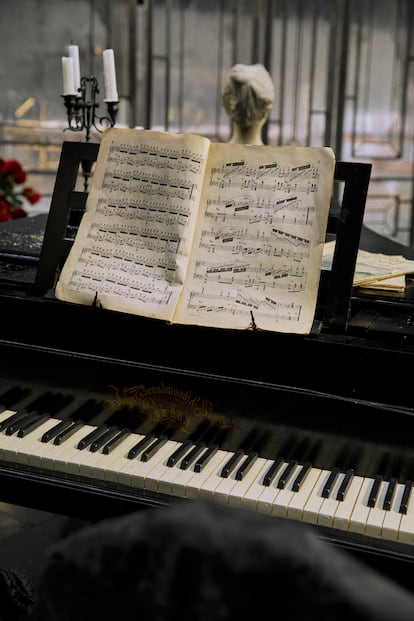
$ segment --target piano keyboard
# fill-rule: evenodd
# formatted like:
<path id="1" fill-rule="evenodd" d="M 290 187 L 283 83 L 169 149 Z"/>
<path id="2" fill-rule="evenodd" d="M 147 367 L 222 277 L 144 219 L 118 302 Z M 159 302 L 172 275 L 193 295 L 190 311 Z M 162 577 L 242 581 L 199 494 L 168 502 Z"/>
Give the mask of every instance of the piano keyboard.
<path id="1" fill-rule="evenodd" d="M 177 498 L 206 498 L 263 513 L 368 536 L 373 538 L 410 544 L 414 544 L 414 504 L 411 481 L 381 475 L 363 476 L 353 467 L 318 467 L 309 459 L 261 453 L 257 434 L 247 434 L 250 438 L 231 450 L 226 445 L 227 433 L 203 422 L 190 434 L 179 439 L 161 422 L 147 432 L 139 431 L 143 424 L 136 411 L 105 411 L 105 406 L 92 398 L 74 408 L 70 397 L 59 394 L 43 394 L 24 407 L 10 407 L 14 391 L 8 391 L 0 399 L 3 404 L 0 414 L 0 462 L 70 478 L 95 480 L 141 492 L 157 493 Z M 18 393 L 18 401 L 24 395 Z"/>

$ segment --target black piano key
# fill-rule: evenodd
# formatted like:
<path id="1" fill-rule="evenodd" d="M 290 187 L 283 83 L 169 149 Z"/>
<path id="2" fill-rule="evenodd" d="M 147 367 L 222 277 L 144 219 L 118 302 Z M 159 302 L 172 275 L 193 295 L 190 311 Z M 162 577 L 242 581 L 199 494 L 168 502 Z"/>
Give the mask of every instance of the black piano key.
<path id="1" fill-rule="evenodd" d="M 19 416 L 17 412 L 15 418 L 6 427 L 6 435 L 13 435 L 20 427 L 29 414 L 50 412 L 49 410 L 53 411 L 57 403 L 57 398 L 62 396 L 54 394 L 48 391 L 48 392 L 43 393 L 37 397 L 22 410 L 21 409 L 22 416 Z"/>
<path id="2" fill-rule="evenodd" d="M 223 478 L 228 478 L 241 459 L 245 452 L 241 449 L 237 449 L 222 468 L 220 475 Z"/>
<path id="3" fill-rule="evenodd" d="M 109 454 L 113 450 L 121 443 L 124 438 L 132 433 L 130 429 L 126 428 L 121 430 L 108 442 L 107 442 L 103 448 L 102 453 L 105 454 Z"/>
<path id="4" fill-rule="evenodd" d="M 50 418 L 49 414 L 45 414 L 31 417 L 30 416 L 28 421 L 27 419 L 24 424 L 20 427 L 17 433 L 17 437 L 21 438 L 25 437 L 36 429 L 46 421 Z"/>
<path id="5" fill-rule="evenodd" d="M 264 476 L 263 481 L 264 482 L 262 482 L 264 486 L 270 486 L 273 481 L 274 480 L 279 469 L 284 460 L 282 457 L 277 457 L 273 462 L 272 464 Z"/>
<path id="6" fill-rule="evenodd" d="M 183 442 L 177 448 L 168 459 L 167 464 L 168 467 L 172 467 L 178 462 L 180 458 L 185 456 L 186 453 L 192 449 L 196 443 L 201 441 L 202 438 L 206 438 L 211 437 L 212 429 L 210 425 L 207 421 L 203 421 L 203 422 L 199 424 L 193 433 Z M 183 462 L 181 462 L 181 468 L 184 469 L 189 466 L 183 466 Z"/>
<path id="7" fill-rule="evenodd" d="M 107 431 L 108 428 L 105 424 L 96 428 L 91 431 L 83 438 L 78 442 L 77 447 L 80 451 L 86 448 Z"/>
<path id="8" fill-rule="evenodd" d="M 292 491 L 296 492 L 300 492 L 301 486 L 306 479 L 307 474 L 309 473 L 312 467 L 312 463 L 308 461 L 306 461 L 297 475 L 292 485 Z"/>
<path id="9" fill-rule="evenodd" d="M 243 462 L 239 467 L 236 473 L 235 478 L 235 479 L 239 481 L 243 480 L 243 478 L 248 472 L 252 466 L 255 462 L 258 456 L 258 453 L 253 451 L 254 452 L 249 453 L 246 458 Z"/>
<path id="10" fill-rule="evenodd" d="M 31 413 L 25 410 L 22 410 L 20 416 L 16 417 L 16 418 L 11 424 L 7 426 L 5 430 L 5 434 L 9 436 L 12 435 L 19 430 L 24 421 L 28 420 L 31 414 Z"/>
<path id="11" fill-rule="evenodd" d="M 202 455 L 198 458 L 194 466 L 194 472 L 198 473 L 202 472 L 203 468 L 208 464 L 210 460 L 215 454 L 218 451 L 219 447 L 216 443 L 216 445 L 212 445 L 206 449 Z"/>
<path id="12" fill-rule="evenodd" d="M 163 434 L 153 441 L 151 445 L 144 450 L 141 456 L 141 461 L 146 462 L 154 456 L 157 452 L 169 439 L 168 435 Z"/>
<path id="13" fill-rule="evenodd" d="M 109 427 L 106 432 L 103 433 L 100 437 L 93 441 L 90 447 L 90 452 L 97 452 L 101 448 L 105 446 L 111 439 L 117 435 L 119 431 L 120 431 L 118 427 Z"/>
<path id="14" fill-rule="evenodd" d="M 354 470 L 352 469 L 348 469 L 344 476 L 337 493 L 336 500 L 341 501 L 345 499 L 346 492 L 354 475 Z"/>
<path id="15" fill-rule="evenodd" d="M 229 434 L 229 429 L 218 429 L 217 427 L 213 427 L 209 434 L 208 443 L 206 440 L 207 448 L 206 449 L 197 460 L 194 466 L 194 472 L 200 473 L 202 470 L 209 462 L 226 440 Z"/>
<path id="16" fill-rule="evenodd" d="M 188 439 L 179 446 L 177 448 L 170 456 L 167 461 L 167 466 L 169 467 L 173 467 L 184 454 L 193 446 L 193 442 L 192 441 Z"/>
<path id="17" fill-rule="evenodd" d="M 340 470 L 338 467 L 334 467 L 331 471 L 331 472 L 323 488 L 322 493 L 322 497 L 325 498 L 329 498 L 331 492 L 337 478 L 340 472 Z"/>
<path id="18" fill-rule="evenodd" d="M 399 509 L 399 513 L 404 514 L 404 516 L 407 512 L 409 499 L 410 497 L 413 485 L 413 483 L 410 479 L 410 481 L 406 481 L 404 490 Z"/>
<path id="19" fill-rule="evenodd" d="M 297 460 L 291 459 L 281 474 L 281 475 L 278 481 L 277 486 L 278 489 L 284 489 L 293 473 L 293 472 L 297 465 Z"/>
<path id="20" fill-rule="evenodd" d="M 143 438 L 129 450 L 127 457 L 129 459 L 133 459 L 138 456 L 139 453 L 156 437 L 154 433 L 150 433 L 146 435 Z"/>
<path id="21" fill-rule="evenodd" d="M 75 422 L 69 419 L 65 419 L 67 420 L 62 420 L 55 425 L 50 429 L 43 434 L 41 438 L 41 443 L 46 443 L 53 439 L 71 425 Z"/>
<path id="22" fill-rule="evenodd" d="M 29 414 L 28 410 L 24 409 L 22 409 L 18 411 L 11 415 L 0 424 L 0 431 L 6 430 L 9 426 L 13 425 L 20 420 L 21 420 Z M 17 427 L 12 431 L 13 434 L 15 430 L 16 432 Z M 11 435 L 10 433 L 7 435 Z"/>
<path id="23" fill-rule="evenodd" d="M 60 445 L 64 442 L 68 440 L 77 430 L 84 426 L 84 422 L 80 420 L 74 421 L 69 420 L 66 428 L 59 432 L 54 439 L 53 443 L 56 445 Z"/>
<path id="24" fill-rule="evenodd" d="M 103 404 L 92 398 L 84 402 L 73 412 L 66 418 L 59 422 L 42 436 L 42 442 L 48 442 L 54 438 L 54 444 L 59 445 L 64 441 L 68 439 L 83 425 L 88 423 L 92 418 L 103 410 Z"/>
<path id="25" fill-rule="evenodd" d="M 387 490 L 385 495 L 382 509 L 389 511 L 391 508 L 392 502 L 396 488 L 397 484 L 397 479 L 394 477 L 389 480 L 387 487 Z"/>
<path id="26" fill-rule="evenodd" d="M 180 464 L 180 469 L 184 470 L 189 468 L 192 463 L 197 459 L 201 452 L 205 449 L 206 445 L 203 441 L 193 446 L 189 453 L 183 458 Z"/>
<path id="27" fill-rule="evenodd" d="M 375 507 L 375 506 L 377 499 L 378 492 L 383 479 L 382 475 L 376 475 L 373 482 L 369 496 L 367 505 L 372 508 Z"/>

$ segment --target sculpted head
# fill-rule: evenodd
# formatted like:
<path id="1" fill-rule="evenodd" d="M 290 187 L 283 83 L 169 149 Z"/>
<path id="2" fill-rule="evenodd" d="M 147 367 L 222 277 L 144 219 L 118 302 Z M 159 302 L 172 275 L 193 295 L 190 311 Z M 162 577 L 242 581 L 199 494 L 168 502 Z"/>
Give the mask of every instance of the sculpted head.
<path id="1" fill-rule="evenodd" d="M 269 73 L 261 63 L 252 65 L 237 64 L 232 67 L 224 82 L 221 95 L 223 105 L 232 122 L 242 128 L 249 128 L 258 123 L 263 124 L 269 115 L 272 105 L 274 97 L 274 88 L 272 79 Z"/>

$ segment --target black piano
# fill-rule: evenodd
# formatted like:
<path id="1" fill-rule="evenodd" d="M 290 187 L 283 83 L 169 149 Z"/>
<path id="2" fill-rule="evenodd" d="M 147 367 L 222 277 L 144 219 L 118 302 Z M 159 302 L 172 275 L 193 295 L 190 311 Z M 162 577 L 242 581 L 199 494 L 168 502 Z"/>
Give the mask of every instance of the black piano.
<path id="1" fill-rule="evenodd" d="M 53 288 L 84 211 L 86 192 L 77 188 L 81 171 L 91 171 L 98 152 L 98 144 L 64 142 L 50 211 L 44 224 L 38 252 L 0 250 L 0 500 L 89 520 L 97 520 L 137 510 L 208 498 L 250 510 L 310 523 L 322 537 L 356 555 L 409 586 L 411 564 L 414 560 L 414 410 L 413 405 L 414 315 L 409 283 L 403 296 L 357 294 L 352 284 L 371 169 L 370 164 L 336 162 L 334 193 L 328 227 L 328 238 L 336 240 L 332 268 L 322 272 L 317 309 L 311 334 L 304 336 L 255 331 L 223 330 L 168 324 L 160 321 L 57 301 Z"/>

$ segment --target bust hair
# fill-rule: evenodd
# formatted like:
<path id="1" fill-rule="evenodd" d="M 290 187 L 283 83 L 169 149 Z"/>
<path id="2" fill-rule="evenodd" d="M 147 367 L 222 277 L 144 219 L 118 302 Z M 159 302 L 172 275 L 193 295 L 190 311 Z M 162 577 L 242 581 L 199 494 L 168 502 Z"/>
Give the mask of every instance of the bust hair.
<path id="1" fill-rule="evenodd" d="M 274 88 L 271 76 L 262 64 L 247 65 L 241 64 L 235 64 L 226 77 L 223 86 L 221 95 L 224 108 L 232 121 L 242 127 L 247 128 L 268 117 L 273 101 L 274 95 Z"/>

